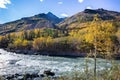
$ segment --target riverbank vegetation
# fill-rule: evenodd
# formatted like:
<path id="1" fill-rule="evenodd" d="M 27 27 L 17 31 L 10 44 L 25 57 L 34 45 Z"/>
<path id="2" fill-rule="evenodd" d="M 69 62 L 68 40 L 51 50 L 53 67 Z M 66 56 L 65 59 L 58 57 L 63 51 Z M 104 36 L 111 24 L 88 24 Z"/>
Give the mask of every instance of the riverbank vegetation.
<path id="1" fill-rule="evenodd" d="M 96 75 L 98 76 L 94 77 L 92 72 L 88 71 L 90 72 L 87 72 L 87 74 L 85 73 L 81 73 L 77 71 L 78 72 L 71 73 L 74 75 L 70 76 L 64 76 L 60 77 L 57 79 L 55 80 L 120 80 L 120 71 L 119 73 L 120 69 L 120 65 L 118 66 L 119 65 L 115 66 L 114 67 L 110 69 L 106 69 L 102 71 L 98 72 L 100 73 Z M 115 67 L 117 68 L 114 68 Z M 49 80 L 49 79 L 48 78 L 48 80 Z"/>
<path id="2" fill-rule="evenodd" d="M 38 51 L 58 52 L 70 52 L 87 53 L 93 53 L 95 49 L 95 46 L 97 46 L 97 53 L 100 53 L 96 55 L 112 55 L 115 57 L 116 57 L 120 56 L 120 36 L 119 38 L 120 33 L 120 29 L 119 25 L 120 25 L 119 21 L 103 21 L 99 19 L 97 18 L 99 17 L 95 17 L 95 19 L 91 22 L 87 22 L 81 27 L 83 28 L 76 27 L 78 28 L 68 29 L 56 29 L 48 28 L 29 30 L 25 31 L 17 32 L 12 33 L 1 36 L 0 37 L 0 48 L 6 48 L 10 50 L 23 50 L 23 49 L 27 51 L 29 50 Z M 85 26 L 87 27 L 82 27 Z M 96 43 L 95 41 L 96 39 Z"/>

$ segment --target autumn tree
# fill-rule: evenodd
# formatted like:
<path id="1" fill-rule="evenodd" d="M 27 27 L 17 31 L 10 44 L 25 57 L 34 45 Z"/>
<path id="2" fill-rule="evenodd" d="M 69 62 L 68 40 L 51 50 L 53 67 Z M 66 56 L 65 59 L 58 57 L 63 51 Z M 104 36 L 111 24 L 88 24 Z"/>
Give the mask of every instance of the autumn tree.
<path id="1" fill-rule="evenodd" d="M 0 47 L 3 48 L 7 48 L 8 44 L 9 44 L 9 40 L 6 38 L 4 37 L 6 36 L 0 36 Z"/>
<path id="2" fill-rule="evenodd" d="M 116 33 L 117 38 L 120 44 L 120 28 Z"/>
<path id="3" fill-rule="evenodd" d="M 19 39 L 17 39 L 13 42 L 13 46 L 17 49 L 21 49 L 22 45 L 22 40 L 18 38 Z"/>
<path id="4" fill-rule="evenodd" d="M 22 43 L 22 48 L 25 49 L 29 49 L 27 50 L 31 49 L 32 45 L 32 42 L 31 42 L 27 40 L 23 40 Z"/>
<path id="5" fill-rule="evenodd" d="M 34 39 L 33 44 L 33 48 L 36 50 L 44 50 L 46 46 L 46 38 L 42 37 Z"/>

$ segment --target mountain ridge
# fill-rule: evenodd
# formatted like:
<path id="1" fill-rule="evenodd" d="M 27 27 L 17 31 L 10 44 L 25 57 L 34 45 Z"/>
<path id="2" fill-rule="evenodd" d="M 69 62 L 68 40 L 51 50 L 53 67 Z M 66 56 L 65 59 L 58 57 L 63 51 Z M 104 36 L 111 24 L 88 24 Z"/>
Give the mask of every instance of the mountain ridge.
<path id="1" fill-rule="evenodd" d="M 62 21 L 64 18 L 60 18 L 54 15 L 53 13 L 49 12 L 47 14 L 43 13 L 29 17 L 24 17 L 18 20 L 10 22 L 3 24 L 0 25 L 0 34 L 4 34 L 12 32 L 21 31 L 25 30 L 29 30 L 37 28 L 56 28 L 56 25 L 54 25 Z"/>
<path id="2" fill-rule="evenodd" d="M 100 9 L 86 9 L 83 11 L 71 16 L 72 17 L 64 18 L 60 18 L 53 14 L 54 13 L 48 12 L 47 14 L 43 13 L 38 14 L 30 17 L 24 17 L 18 20 L 10 22 L 3 24 L 0 25 L 0 33 L 1 35 L 13 32 L 16 32 L 26 30 L 31 30 L 37 28 L 47 28 L 62 29 L 74 28 L 78 28 L 84 25 L 84 23 L 85 23 L 89 22 L 93 20 L 95 14 L 99 14 L 99 18 L 104 21 L 108 20 L 112 21 L 113 20 L 120 20 L 120 12 L 114 11 L 106 10 L 102 8 L 98 8 Z"/>
<path id="3" fill-rule="evenodd" d="M 59 23 L 59 26 L 65 29 L 66 28 L 68 28 L 75 27 L 79 25 L 80 27 L 79 23 L 80 24 L 87 22 L 93 21 L 94 15 L 97 14 L 98 14 L 100 19 L 104 21 L 109 20 L 120 20 L 120 12 L 113 11 L 102 9 L 104 8 L 101 8 L 97 9 L 85 9 L 85 10 L 74 15 L 70 17 Z"/>

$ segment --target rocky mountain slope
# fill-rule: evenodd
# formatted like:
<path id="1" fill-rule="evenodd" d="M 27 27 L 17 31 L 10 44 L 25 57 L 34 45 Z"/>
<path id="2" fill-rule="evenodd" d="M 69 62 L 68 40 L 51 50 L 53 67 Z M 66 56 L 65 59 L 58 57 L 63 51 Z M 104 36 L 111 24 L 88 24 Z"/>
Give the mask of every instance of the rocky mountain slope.
<path id="1" fill-rule="evenodd" d="M 30 17 L 26 17 L 19 20 L 18 20 L 11 22 L 10 22 L 0 25 L 0 34 L 3 35 L 7 33 L 14 32 L 18 31 L 29 30 L 37 28 L 56 28 L 56 25 L 54 25 L 62 21 L 64 18 L 59 18 L 50 12 L 46 13 L 48 14 L 43 13 Z"/>
<path id="2" fill-rule="evenodd" d="M 74 15 L 66 19 L 60 23 L 59 22 L 59 26 L 65 29 L 66 28 L 72 28 L 79 27 L 84 25 L 84 23 L 92 21 L 95 14 L 98 14 L 101 20 L 102 19 L 104 21 L 109 20 L 113 21 L 111 20 L 120 20 L 120 13 L 118 12 L 113 11 L 105 10 L 101 8 L 99 9 L 94 9 L 96 10 L 89 9 L 85 9 L 85 10 Z"/>
<path id="3" fill-rule="evenodd" d="M 106 20 L 109 21 L 115 21 L 115 20 L 119 21 L 120 19 L 120 13 L 118 12 L 113 11 L 105 10 L 101 8 L 99 9 L 94 9 L 96 10 L 89 9 L 85 9 L 85 10 L 74 15 L 65 19 L 63 18 L 59 18 L 50 12 L 46 13 L 48 14 L 43 13 L 30 17 L 26 17 L 19 20 L 18 20 L 11 22 L 3 24 L 0 25 L 0 34 L 3 35 L 7 33 L 20 31 L 27 30 L 31 30 L 37 28 L 50 28 L 59 29 L 57 28 L 61 29 L 59 28 L 64 29 L 68 29 L 81 28 L 86 27 L 86 24 L 89 24 L 90 21 L 92 21 L 95 14 L 98 14 L 101 20 L 106 21 Z"/>

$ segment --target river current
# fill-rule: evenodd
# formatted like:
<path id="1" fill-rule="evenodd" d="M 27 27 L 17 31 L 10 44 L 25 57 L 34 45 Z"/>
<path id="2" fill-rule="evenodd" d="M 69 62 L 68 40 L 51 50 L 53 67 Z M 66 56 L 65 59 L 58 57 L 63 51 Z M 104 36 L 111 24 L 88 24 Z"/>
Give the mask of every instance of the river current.
<path id="1" fill-rule="evenodd" d="M 84 58 L 73 58 L 57 57 L 53 57 L 37 55 L 29 55 L 19 54 L 8 52 L 2 49 L 0 49 L 0 75 L 5 75 L 19 73 L 19 74 L 30 73 L 36 73 L 40 74 L 43 73 L 44 70 L 50 69 L 58 75 L 64 74 L 68 72 L 70 72 L 76 70 L 81 72 L 84 71 L 85 67 L 85 63 L 86 59 Z M 97 70 L 102 70 L 106 67 L 110 68 L 113 65 L 111 65 L 110 61 L 108 61 L 104 59 L 97 59 Z M 88 64 L 88 68 L 91 69 L 95 68 L 94 67 L 94 59 L 90 58 L 89 59 Z"/>

